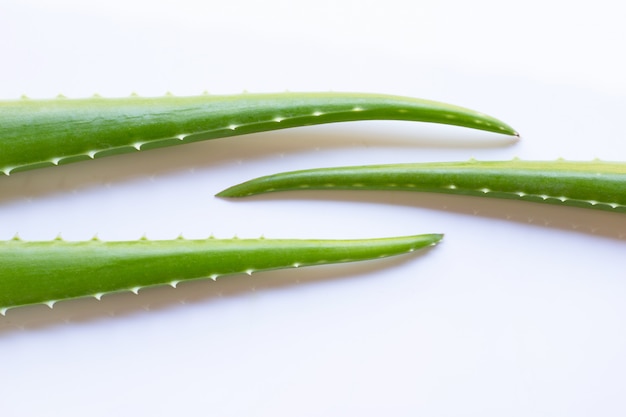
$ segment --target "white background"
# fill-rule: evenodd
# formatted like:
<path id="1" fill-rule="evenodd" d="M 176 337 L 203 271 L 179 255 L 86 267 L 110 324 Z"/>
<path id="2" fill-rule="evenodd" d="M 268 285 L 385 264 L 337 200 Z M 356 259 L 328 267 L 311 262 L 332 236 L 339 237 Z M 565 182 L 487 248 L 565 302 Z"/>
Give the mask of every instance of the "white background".
<path id="1" fill-rule="evenodd" d="M 626 159 L 623 121 L 626 108 L 625 26 L 620 2 L 447 0 L 325 1 L 152 1 L 4 0 L 0 5 L 0 98 L 104 95 L 108 96 L 217 93 L 296 91 L 364 91 L 422 97 L 470 107 L 503 119 L 522 133 L 518 143 L 496 135 L 418 123 L 372 122 L 329 125 L 211 141 L 0 177 L 0 240 L 18 233 L 25 239 L 89 239 L 96 233 L 103 239 L 201 237 L 246 237 L 359 238 L 445 232 L 445 243 L 419 255 L 365 263 L 264 273 L 114 295 L 59 303 L 53 308 L 34 306 L 10 310 L 0 321 L 0 414 L 8 416 L 58 415 L 365 416 L 620 416 L 626 414 L 626 278 L 624 271 L 626 216 L 612 213 L 527 203 L 411 193 L 357 192 L 286 193 L 232 201 L 212 197 L 219 190 L 254 177 L 292 169 L 378 163 L 478 159 Z"/>

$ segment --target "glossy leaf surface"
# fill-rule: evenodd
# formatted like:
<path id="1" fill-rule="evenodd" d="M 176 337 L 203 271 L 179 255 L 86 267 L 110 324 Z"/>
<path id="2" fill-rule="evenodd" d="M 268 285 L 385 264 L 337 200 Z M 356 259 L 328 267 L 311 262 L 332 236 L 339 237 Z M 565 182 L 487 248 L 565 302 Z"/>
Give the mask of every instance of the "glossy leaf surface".
<path id="1" fill-rule="evenodd" d="M 68 163 L 98 157 L 205 140 L 308 125 L 363 120 L 399 120 L 428 122 L 455 125 L 512 135 L 517 134 L 511 127 L 496 119 L 475 111 L 443 103 L 412 98 L 374 94 L 342 93 L 279 93 L 275 94 L 246 94 L 227 96 L 163 97 L 153 98 L 132 97 L 122 98 L 106 98 L 34 100 L 26 99 L 0 102 L 0 171 L 7 175 L 16 171 Z"/>
<path id="2" fill-rule="evenodd" d="M 613 211 L 626 213 L 626 163 L 594 161 L 587 162 L 558 161 L 524 161 L 518 160 L 494 162 L 472 161 L 462 162 L 401 164 L 313 169 L 284 173 L 258 178 L 227 189 L 217 195 L 224 197 L 240 197 L 267 192 L 313 189 L 331 189 L 354 190 L 361 189 L 433 192 L 519 200 Z"/>
<path id="3" fill-rule="evenodd" d="M 435 244 L 443 237 L 437 234 L 402 237 L 354 240 L 213 239 L 152 241 L 148 240 L 105 242 L 96 240 L 80 242 L 71 242 L 60 240 L 37 242 L 24 241 L 17 239 L 0 242 L 0 312 L 15 306 L 38 303 L 52 303 L 58 300 L 87 296 L 99 297 L 103 294 L 117 291 L 134 290 L 144 287 L 165 284 L 176 285 L 179 281 L 207 277 L 215 279 L 220 276 L 284 268 L 366 260 L 406 253 Z"/>

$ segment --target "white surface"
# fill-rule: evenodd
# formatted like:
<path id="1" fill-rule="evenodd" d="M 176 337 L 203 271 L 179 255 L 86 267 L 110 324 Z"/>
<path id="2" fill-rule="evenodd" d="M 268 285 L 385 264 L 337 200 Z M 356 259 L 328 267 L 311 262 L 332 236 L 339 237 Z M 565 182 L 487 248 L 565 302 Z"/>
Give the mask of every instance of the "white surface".
<path id="1" fill-rule="evenodd" d="M 491 134 L 414 123 L 374 122 L 315 127 L 212 141 L 0 177 L 0 238 L 51 239 L 60 233 L 67 238 L 135 239 L 144 234 L 151 238 L 255 236 L 353 238 L 446 232 L 445 242 L 424 254 L 368 263 L 283 271 L 202 282 L 93 299 L 17 309 L 0 318 L 0 409 L 5 416 L 59 415 L 370 416 L 618 416 L 626 413 L 623 395 L 626 371 L 626 279 L 624 272 L 626 217 L 617 214 L 502 201 L 404 193 L 291 193 L 229 202 L 212 196 L 227 186 L 261 175 L 298 168 L 375 163 L 469 159 L 551 158 L 626 160 L 623 120 L 626 107 L 623 13 L 619 2 L 525 1 L 319 1 L 313 4 L 274 0 L 213 2 L 110 0 L 106 2 L 6 0 L 0 4 L 0 98 L 92 95 L 119 96 L 135 91 L 142 95 L 216 93 L 291 91 L 365 91 L 425 97 L 470 107 L 503 119 L 519 130 L 524 138 L 517 145 Z"/>

